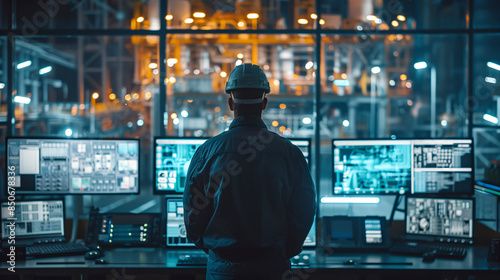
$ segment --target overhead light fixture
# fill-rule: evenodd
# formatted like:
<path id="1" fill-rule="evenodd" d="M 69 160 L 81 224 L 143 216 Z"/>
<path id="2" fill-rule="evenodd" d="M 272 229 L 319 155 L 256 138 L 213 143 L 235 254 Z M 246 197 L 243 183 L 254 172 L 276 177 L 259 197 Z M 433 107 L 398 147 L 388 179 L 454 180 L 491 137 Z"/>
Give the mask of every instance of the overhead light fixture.
<path id="1" fill-rule="evenodd" d="M 17 65 L 17 69 L 22 69 L 27 67 L 31 65 L 32 63 L 32 61 L 31 60 L 27 60 L 27 61 L 22 62 Z"/>
<path id="2" fill-rule="evenodd" d="M 317 19 L 317 14 L 314 14 L 314 13 L 310 15 L 310 18 L 313 19 Z"/>
<path id="3" fill-rule="evenodd" d="M 189 114 L 188 113 L 186 110 L 182 110 L 181 112 L 181 116 L 185 118 L 188 117 Z"/>
<path id="4" fill-rule="evenodd" d="M 348 120 L 344 120 L 342 123 L 343 126 L 345 127 L 349 127 L 350 123 Z"/>
<path id="5" fill-rule="evenodd" d="M 73 133 L 72 129 L 69 128 L 65 130 L 65 135 L 68 137 L 70 137 Z"/>
<path id="6" fill-rule="evenodd" d="M 377 74 L 381 72 L 381 68 L 377 66 L 371 68 L 371 72 L 374 74 Z"/>
<path id="7" fill-rule="evenodd" d="M 314 64 L 312 61 L 308 61 L 305 65 L 305 68 L 308 70 L 312 68 Z"/>
<path id="8" fill-rule="evenodd" d="M 374 15 L 368 15 L 366 16 L 367 20 L 372 20 L 373 21 L 377 19 L 378 18 Z"/>
<path id="9" fill-rule="evenodd" d="M 0 89 L 2 89 L 6 86 L 5 85 L 4 83 L 0 83 Z"/>
<path id="10" fill-rule="evenodd" d="M 183 21 L 187 24 L 190 24 L 194 22 L 195 21 L 191 18 L 187 18 Z"/>
<path id="11" fill-rule="evenodd" d="M 487 114 L 484 114 L 483 117 L 483 119 L 494 124 L 498 124 L 499 121 L 497 117 Z"/>
<path id="12" fill-rule="evenodd" d="M 489 67 L 498 71 L 500 71 L 500 65 L 492 62 L 488 62 L 487 65 Z"/>
<path id="13" fill-rule="evenodd" d="M 92 98 L 94 99 L 98 99 L 99 97 L 99 93 L 95 92 L 92 94 Z"/>
<path id="14" fill-rule="evenodd" d="M 140 23 L 144 21 L 144 17 L 140 16 L 142 17 L 139 17 L 135 20 Z"/>
<path id="15" fill-rule="evenodd" d="M 362 203 L 373 204 L 377 204 L 381 201 L 379 197 L 357 197 L 352 196 L 354 197 L 322 197 L 321 200 L 322 203 Z"/>
<path id="16" fill-rule="evenodd" d="M 22 96 L 15 96 L 14 98 L 14 102 L 22 104 L 30 104 L 31 100 L 30 98 Z"/>
<path id="17" fill-rule="evenodd" d="M 170 58 L 168 59 L 167 60 L 167 66 L 172 67 L 174 66 L 172 65 L 174 65 L 179 61 L 175 58 Z"/>
<path id="18" fill-rule="evenodd" d="M 156 69 L 158 67 L 157 63 L 156 63 L 153 62 L 149 64 L 149 68 L 152 69 Z"/>
<path id="19" fill-rule="evenodd" d="M 39 75 L 43 75 L 48 73 L 52 71 L 52 67 L 50 66 L 46 66 L 48 67 L 41 68 L 39 71 Z"/>
<path id="20" fill-rule="evenodd" d="M 205 13 L 201 12 L 195 12 L 194 14 L 193 12 L 193 17 L 196 18 L 203 18 L 207 15 Z"/>
<path id="21" fill-rule="evenodd" d="M 405 21 L 406 19 L 406 17 L 402 15 L 398 15 L 397 18 L 399 21 Z"/>
<path id="22" fill-rule="evenodd" d="M 325 20 L 324 19 L 320 19 L 319 22 L 320 25 L 324 25 L 325 24 Z"/>
<path id="23" fill-rule="evenodd" d="M 302 123 L 308 125 L 306 124 L 311 124 L 312 120 L 310 119 L 312 118 L 306 117 L 304 119 L 303 117 Z"/>
<path id="24" fill-rule="evenodd" d="M 255 13 L 249 13 L 248 15 L 247 13 L 247 18 L 250 19 L 255 19 L 259 18 L 259 14 Z"/>
<path id="25" fill-rule="evenodd" d="M 428 65 L 427 64 L 425 61 L 419 61 L 421 62 L 417 62 L 414 64 L 414 68 L 418 70 L 418 69 L 422 69 L 427 68 Z"/>
<path id="26" fill-rule="evenodd" d="M 237 26 L 241 28 L 245 27 L 246 23 L 243 21 L 239 21 L 237 24 Z"/>
<path id="27" fill-rule="evenodd" d="M 166 20 L 172 20 L 173 19 L 173 15 L 166 15 L 165 19 L 166 17 Z"/>
<path id="28" fill-rule="evenodd" d="M 394 20 L 391 22 L 391 25 L 394 27 L 398 27 L 399 26 L 399 22 Z"/>
<path id="29" fill-rule="evenodd" d="M 497 80 L 495 78 L 491 77 L 485 77 L 485 82 L 492 83 L 492 84 L 496 84 Z"/>
<path id="30" fill-rule="evenodd" d="M 308 20 L 304 18 L 299 18 L 297 22 L 302 25 L 308 24 Z"/>

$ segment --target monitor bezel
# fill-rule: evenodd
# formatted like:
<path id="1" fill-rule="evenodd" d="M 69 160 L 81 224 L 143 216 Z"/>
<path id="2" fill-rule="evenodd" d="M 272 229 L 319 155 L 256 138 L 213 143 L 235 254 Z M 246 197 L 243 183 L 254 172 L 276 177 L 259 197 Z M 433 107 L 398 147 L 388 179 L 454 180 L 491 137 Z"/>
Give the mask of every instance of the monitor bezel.
<path id="1" fill-rule="evenodd" d="M 476 219 L 475 198 L 471 196 L 455 195 L 435 195 L 437 194 L 429 195 L 423 195 L 419 194 L 417 195 L 406 195 L 404 208 L 405 206 L 404 223 L 404 232 L 407 238 L 412 239 L 422 239 L 427 240 L 431 239 L 434 241 L 450 243 L 469 244 L 473 244 L 475 236 L 474 232 L 475 228 L 474 224 Z M 407 231 L 408 221 L 407 223 L 408 213 L 407 215 L 408 207 L 408 201 L 410 198 L 417 199 L 429 199 L 462 200 L 470 200 L 472 203 L 472 220 L 471 224 L 472 228 L 472 237 L 446 237 L 441 235 L 421 234 L 416 234 L 408 233 Z"/>
<path id="2" fill-rule="evenodd" d="M 140 168 L 141 164 L 141 138 L 70 138 L 62 137 L 30 136 L 10 136 L 6 138 L 5 145 L 5 165 L 8 170 L 8 151 L 9 140 L 14 139 L 21 139 L 34 140 L 38 139 L 43 140 L 69 140 L 73 141 L 84 140 L 111 141 L 132 141 L 137 142 L 138 148 L 138 157 L 137 155 L 138 163 L 138 182 L 137 191 L 133 192 L 109 193 L 89 192 L 81 193 L 76 193 L 68 191 L 20 191 L 15 188 L 16 194 L 27 195 L 121 195 L 140 194 L 141 186 L 141 172 Z M 6 193 L 8 194 L 8 175 L 4 180 L 6 187 Z"/>
<path id="3" fill-rule="evenodd" d="M 332 186 L 331 189 L 333 196 L 343 196 L 347 197 L 354 196 L 376 196 L 399 195 L 431 195 L 435 194 L 450 195 L 472 195 L 474 192 L 474 181 L 475 171 L 474 164 L 475 166 L 474 157 L 474 143 L 473 138 L 459 138 L 455 137 L 453 138 L 442 138 L 438 139 L 434 138 L 395 138 L 397 139 L 389 138 L 354 138 L 356 139 L 336 138 L 332 139 L 331 146 L 331 169 L 330 169 L 332 178 L 331 179 Z M 348 193 L 350 194 L 342 193 L 336 194 L 334 191 L 335 181 L 334 170 L 334 166 L 335 162 L 334 159 L 335 141 L 410 141 L 410 144 L 413 145 L 412 141 L 421 141 L 424 140 L 449 141 L 464 141 L 466 140 L 471 142 L 471 172 L 472 182 L 469 192 L 449 192 L 427 193 L 414 193 L 413 185 L 411 185 L 409 189 L 405 191 L 405 193 L 394 192 L 386 193 Z M 413 164 L 412 162 L 411 173 L 411 179 L 413 182 Z M 412 151 L 411 157 L 413 160 L 413 149 Z"/>
<path id="4" fill-rule="evenodd" d="M 63 216 L 63 222 L 62 226 L 63 226 L 62 230 L 63 232 L 62 236 L 58 235 L 51 234 L 35 235 L 27 237 L 23 237 L 16 235 L 15 239 L 23 242 L 33 240 L 39 239 L 54 238 L 59 238 L 66 239 L 66 216 L 65 199 L 55 199 L 51 198 L 49 199 L 40 199 L 18 200 L 13 200 L 15 203 L 15 207 L 17 208 L 19 203 L 42 202 L 55 202 L 60 201 L 62 202 Z M 8 239 L 8 235 L 5 239 L 2 233 L 3 233 L 3 228 L 1 232 L 0 230 L 1 241 L 5 241 Z M 5 199 L 0 201 L 0 204 L 7 203 L 12 200 Z M 0 206 L 0 214 L 1 212 L 1 204 Z"/>
<path id="5" fill-rule="evenodd" d="M 158 195 L 181 195 L 183 194 L 175 191 L 167 190 L 158 190 L 157 187 L 157 181 L 156 175 L 157 171 L 156 162 L 156 151 L 158 144 L 157 145 L 157 140 L 184 140 L 182 139 L 191 140 L 203 140 L 207 141 L 211 137 L 192 137 L 172 136 L 155 136 L 153 142 L 154 140 L 153 149 L 153 175 L 152 179 L 153 189 L 153 194 Z"/>

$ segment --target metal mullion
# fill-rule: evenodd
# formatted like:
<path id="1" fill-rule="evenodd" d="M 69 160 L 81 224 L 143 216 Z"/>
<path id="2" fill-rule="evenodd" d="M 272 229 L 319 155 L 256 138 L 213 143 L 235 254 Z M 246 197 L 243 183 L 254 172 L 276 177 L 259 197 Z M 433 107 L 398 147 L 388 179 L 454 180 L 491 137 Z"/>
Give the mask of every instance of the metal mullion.
<path id="1" fill-rule="evenodd" d="M 320 122 L 321 94 L 321 74 L 320 67 L 322 67 L 321 62 L 321 55 L 322 29 L 319 23 L 319 19 L 321 19 L 321 0 L 316 0 L 315 5 L 317 15 L 315 32 L 316 40 L 316 69 L 315 71 L 316 75 L 315 80 L 314 105 L 313 112 L 315 123 L 314 140 L 315 144 L 314 149 L 315 159 L 314 157 L 315 169 L 316 193 L 317 206 L 316 213 L 316 217 L 319 217 L 319 211 L 320 191 L 321 187 L 320 184 L 321 180 L 320 167 L 321 163 L 320 150 L 321 137 L 320 132 Z"/>
<path id="2" fill-rule="evenodd" d="M 168 32 L 167 27 L 166 20 L 161 20 L 159 35 L 159 42 L 158 53 L 159 62 L 158 60 L 159 72 L 159 92 L 158 101 L 159 107 L 158 114 L 156 117 L 158 121 L 157 122 L 156 127 L 159 134 L 158 136 L 165 136 L 166 134 L 164 123 L 165 114 L 167 106 L 167 102 L 166 95 L 167 95 L 165 82 L 166 76 L 166 37 Z M 168 12 L 168 1 L 160 1 L 160 19 L 165 19 Z"/>
<path id="3" fill-rule="evenodd" d="M 7 1 L 6 8 L 11 11 L 8 15 L 8 31 L 9 29 L 7 40 L 7 84 L 6 88 L 7 92 L 6 100 L 7 106 L 7 128 L 6 135 L 10 136 L 14 135 L 15 129 L 14 123 L 13 123 L 15 115 L 14 115 L 13 92 L 13 80 L 14 82 L 13 73 L 13 68 L 14 62 L 13 58 L 14 54 L 14 37 L 12 31 L 11 33 L 14 23 L 14 6 L 13 1 Z"/>
<path id="4" fill-rule="evenodd" d="M 466 78 L 467 88 L 466 92 L 467 112 L 467 121 L 468 119 L 467 128 L 467 137 L 472 137 L 473 129 L 473 100 L 474 96 L 473 92 L 474 88 L 473 81 L 473 71 L 474 45 L 474 30 L 473 17 L 474 19 L 473 10 L 473 0 L 468 0 L 468 5 L 467 9 L 468 17 L 468 30 L 467 47 L 466 51 L 467 55 L 467 67 Z"/>

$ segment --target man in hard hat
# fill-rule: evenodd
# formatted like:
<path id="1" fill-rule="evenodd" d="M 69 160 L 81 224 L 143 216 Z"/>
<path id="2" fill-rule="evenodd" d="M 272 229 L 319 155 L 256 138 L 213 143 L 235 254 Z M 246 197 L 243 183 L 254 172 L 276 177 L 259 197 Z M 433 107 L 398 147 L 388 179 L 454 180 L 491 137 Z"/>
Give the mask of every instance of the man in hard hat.
<path id="1" fill-rule="evenodd" d="M 313 223 L 316 208 L 315 189 L 306 161 L 301 151 L 288 140 L 268 130 L 261 118 L 262 112 L 266 107 L 268 101 L 264 94 L 271 92 L 266 75 L 259 66 L 246 63 L 236 67 L 229 76 L 225 91 L 229 94 L 228 105 L 234 113 L 234 119 L 227 131 L 206 141 L 196 152 L 192 159 L 187 176 L 184 194 L 185 222 L 188 239 L 209 254 L 207 269 L 207 279 L 291 279 L 290 258 L 301 252 L 303 243 Z"/>

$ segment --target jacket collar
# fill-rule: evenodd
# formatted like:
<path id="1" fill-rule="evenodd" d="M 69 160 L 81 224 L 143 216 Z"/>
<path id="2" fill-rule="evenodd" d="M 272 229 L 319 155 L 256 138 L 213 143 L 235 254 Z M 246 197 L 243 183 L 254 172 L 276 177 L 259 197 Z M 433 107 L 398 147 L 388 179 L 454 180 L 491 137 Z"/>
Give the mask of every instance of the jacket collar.
<path id="1" fill-rule="evenodd" d="M 267 127 L 264 123 L 262 119 L 255 117 L 239 117 L 235 119 L 234 119 L 231 124 L 229 128 L 230 130 L 236 127 L 242 126 L 249 127 L 249 126 L 254 127 L 263 128 L 267 129 Z"/>

